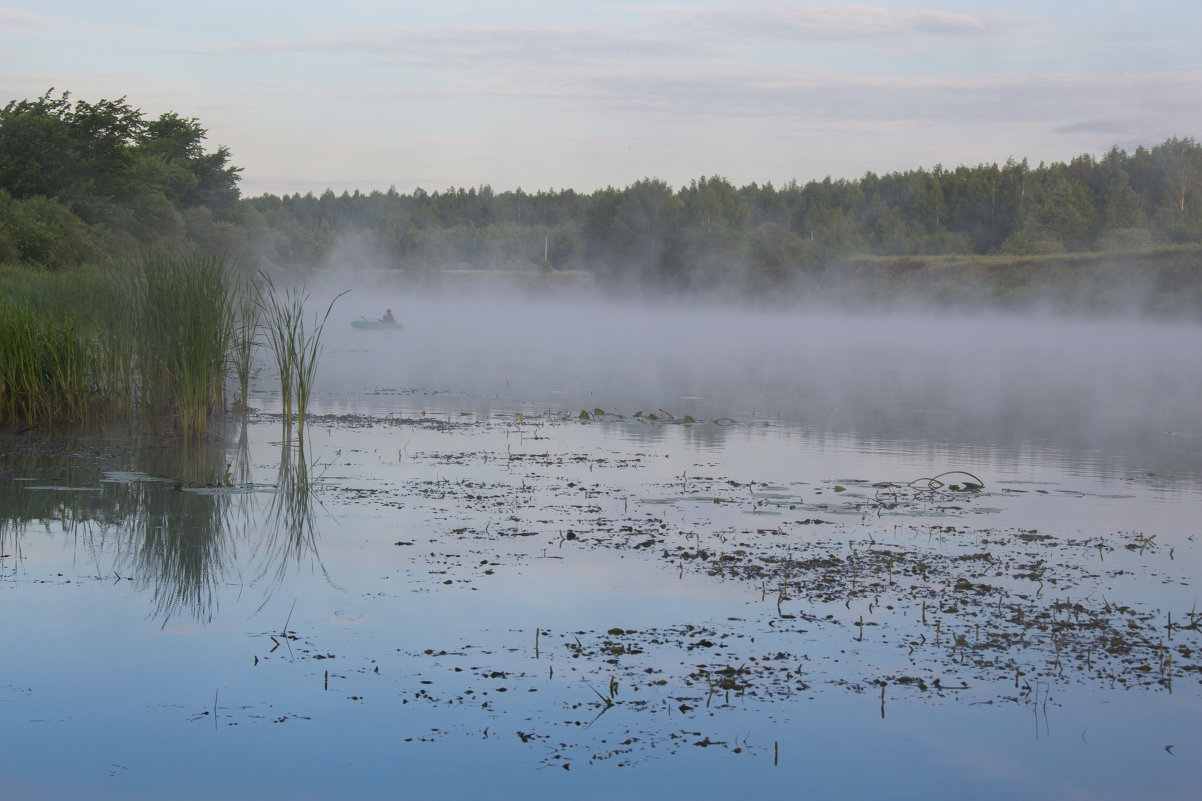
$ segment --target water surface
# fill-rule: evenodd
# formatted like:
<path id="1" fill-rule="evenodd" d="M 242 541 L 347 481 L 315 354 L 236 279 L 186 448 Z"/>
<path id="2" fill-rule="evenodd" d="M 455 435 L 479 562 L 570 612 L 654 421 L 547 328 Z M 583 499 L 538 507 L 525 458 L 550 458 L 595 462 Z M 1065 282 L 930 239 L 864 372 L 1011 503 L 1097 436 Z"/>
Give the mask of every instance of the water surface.
<path id="1" fill-rule="evenodd" d="M 518 797 L 723 797 L 755 790 L 839 797 L 1193 797 L 1199 777 L 1198 520 L 1202 511 L 1197 328 L 1036 320 L 866 318 L 554 304 L 390 303 L 405 331 L 352 333 L 346 321 L 370 310 L 370 298 L 332 322 L 303 453 L 278 418 L 270 374 L 259 376 L 254 414 L 200 449 L 96 433 L 66 442 L 7 437 L 0 445 L 0 554 L 7 645 L 0 660 L 0 794 L 7 798 Z"/>

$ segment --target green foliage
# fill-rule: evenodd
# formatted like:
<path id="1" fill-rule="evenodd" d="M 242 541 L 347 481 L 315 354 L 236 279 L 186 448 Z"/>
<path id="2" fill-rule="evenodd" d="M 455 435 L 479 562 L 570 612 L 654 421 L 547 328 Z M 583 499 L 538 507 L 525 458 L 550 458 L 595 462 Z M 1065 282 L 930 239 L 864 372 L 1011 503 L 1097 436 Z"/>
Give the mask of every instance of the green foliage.
<path id="1" fill-rule="evenodd" d="M 231 359 L 239 390 L 239 396 L 234 407 L 245 410 L 248 406 L 249 396 L 249 385 L 252 369 L 252 359 L 257 340 L 261 308 L 258 301 L 258 289 L 244 283 L 236 292 L 236 310 L 233 334 Z"/>
<path id="2" fill-rule="evenodd" d="M 90 260 L 98 254 L 98 234 L 59 201 L 49 197 L 35 196 L 24 199 L 15 199 L 0 188 L 0 263 L 29 265 L 50 269 L 58 269 Z"/>
<path id="3" fill-rule="evenodd" d="M 173 414 L 177 428 L 185 437 L 196 439 L 204 432 L 209 415 L 223 407 L 227 361 L 235 331 L 233 278 L 228 261 L 217 257 L 172 254 L 162 250 L 142 259 L 127 294 L 130 308 L 136 310 L 129 332 L 141 381 L 143 407 L 152 417 Z"/>
<path id="4" fill-rule="evenodd" d="M 0 423 L 17 424 L 87 419 L 106 404 L 104 384 L 97 368 L 94 343 L 81 332 L 77 320 L 72 316 L 49 318 L 37 314 L 26 305 L 4 297 L 0 302 Z"/>
<path id="5" fill-rule="evenodd" d="M 55 96 L 52 90 L 34 100 L 10 101 L 0 112 L 0 223 L 0 260 L 56 268 L 93 258 L 102 247 L 111 256 L 127 255 L 141 248 L 186 244 L 189 232 L 181 216 L 189 209 L 205 208 L 221 220 L 233 220 L 238 214 L 238 168 L 228 166 L 229 150 L 223 147 L 206 154 L 202 145 L 206 132 L 195 119 L 186 119 L 169 112 L 151 121 L 124 100 L 72 101 L 67 91 Z"/>
<path id="6" fill-rule="evenodd" d="M 245 403 L 257 309 L 248 299 L 253 288 L 237 285 L 232 263 L 225 258 L 160 251 L 116 269 L 37 272 L 22 268 L 0 267 L 0 424 L 84 422 L 97 418 L 128 417 L 132 425 L 139 411 L 154 426 L 169 418 L 175 431 L 193 443 L 203 438 L 212 415 L 223 410 L 225 379 L 233 370 Z"/>
<path id="7" fill-rule="evenodd" d="M 1008 255 L 1025 256 L 1046 255 L 1064 253 L 1066 248 L 1061 241 L 1053 235 L 1041 231 L 1037 228 L 1018 230 L 1001 245 L 1000 252 Z"/>

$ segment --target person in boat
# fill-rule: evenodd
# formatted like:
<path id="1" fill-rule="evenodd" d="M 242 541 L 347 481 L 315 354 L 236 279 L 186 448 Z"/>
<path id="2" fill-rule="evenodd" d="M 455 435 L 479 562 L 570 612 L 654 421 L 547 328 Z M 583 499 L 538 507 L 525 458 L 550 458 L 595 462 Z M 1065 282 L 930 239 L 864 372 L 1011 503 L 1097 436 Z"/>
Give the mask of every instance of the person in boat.
<path id="1" fill-rule="evenodd" d="M 391 309 L 386 309 L 386 311 L 382 318 L 380 318 L 379 322 L 388 323 L 395 323 L 396 321 L 392 313 Z"/>

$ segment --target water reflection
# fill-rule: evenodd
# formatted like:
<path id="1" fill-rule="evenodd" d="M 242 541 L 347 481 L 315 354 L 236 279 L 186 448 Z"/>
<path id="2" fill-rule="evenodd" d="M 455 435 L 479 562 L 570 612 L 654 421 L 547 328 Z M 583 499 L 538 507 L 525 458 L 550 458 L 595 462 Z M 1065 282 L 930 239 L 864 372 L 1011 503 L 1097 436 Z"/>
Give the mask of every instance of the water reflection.
<path id="1" fill-rule="evenodd" d="M 328 579 L 328 574 L 318 555 L 317 541 L 318 535 L 314 520 L 314 505 L 316 501 L 316 465 L 310 461 L 302 438 L 293 439 L 291 428 L 286 426 L 281 444 L 275 489 L 267 508 L 266 523 L 255 544 L 254 553 L 260 565 L 259 581 L 268 581 L 268 587 L 275 587 L 283 582 L 292 566 L 302 567 L 308 561 Z"/>
<path id="2" fill-rule="evenodd" d="M 117 443 L 104 437 L 41 441 L 13 437 L 4 443 L 5 469 L 13 474 L 0 483 L 0 569 L 16 575 L 23 569 L 23 542 L 39 530 L 63 533 L 71 544 L 93 564 L 96 577 L 131 581 L 138 591 L 150 594 L 151 616 L 165 624 L 180 616 L 211 623 L 226 586 L 254 586 L 264 593 L 264 605 L 293 568 L 311 564 L 326 575 L 318 553 L 313 466 L 303 446 L 286 430 L 274 483 L 255 482 L 247 424 L 242 421 L 232 442 L 224 437 L 194 445 L 155 441 Z M 239 545 L 249 543 L 247 564 L 241 563 Z"/>
<path id="3" fill-rule="evenodd" d="M 232 496 L 219 492 L 166 491 L 150 482 L 137 481 L 126 487 L 133 504 L 130 515 L 118 524 L 119 548 L 125 558 L 117 562 L 128 567 L 138 590 L 151 591 L 154 616 L 165 624 L 176 616 L 186 614 L 199 621 L 210 622 L 216 609 L 219 591 L 231 567 L 234 535 L 229 516 Z"/>

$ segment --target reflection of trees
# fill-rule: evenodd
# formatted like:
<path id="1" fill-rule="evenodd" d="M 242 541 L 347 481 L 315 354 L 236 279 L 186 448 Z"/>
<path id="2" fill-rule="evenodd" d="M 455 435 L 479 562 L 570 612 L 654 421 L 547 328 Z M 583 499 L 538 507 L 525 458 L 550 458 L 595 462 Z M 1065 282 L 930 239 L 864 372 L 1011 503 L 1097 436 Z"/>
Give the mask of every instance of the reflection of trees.
<path id="1" fill-rule="evenodd" d="M 311 466 L 302 444 L 286 436 L 282 446 L 277 483 L 269 497 L 264 525 L 255 525 L 254 500 L 265 487 L 253 483 L 247 428 L 243 423 L 236 442 L 228 449 L 225 440 L 184 446 L 177 443 L 133 443 L 121 461 L 131 469 L 119 471 L 95 456 L 76 456 L 90 451 L 66 440 L 54 442 L 54 454 L 48 454 L 44 444 L 8 456 L 7 469 L 31 482 L 0 481 L 0 553 L 7 555 L 0 568 L 16 570 L 22 553 L 21 542 L 32 526 L 59 529 L 95 562 L 97 575 L 113 572 L 151 595 L 152 616 L 164 623 L 184 615 L 206 623 L 216 614 L 223 584 L 242 582 L 236 542 L 257 530 L 253 553 L 256 581 L 262 583 L 268 596 L 285 580 L 291 567 L 310 559 L 326 575 L 317 555 L 317 531 L 313 521 L 314 497 Z M 102 554 L 113 557 L 113 567 L 101 569 Z"/>

